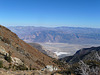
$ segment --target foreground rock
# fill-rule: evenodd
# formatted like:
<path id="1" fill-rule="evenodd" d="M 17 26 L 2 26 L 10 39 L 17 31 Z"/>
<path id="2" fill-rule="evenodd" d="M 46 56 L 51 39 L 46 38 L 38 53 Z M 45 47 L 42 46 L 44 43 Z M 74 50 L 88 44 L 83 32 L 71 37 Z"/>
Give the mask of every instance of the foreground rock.
<path id="1" fill-rule="evenodd" d="M 1 69 L 0 70 L 0 75 L 51 75 L 51 72 L 43 71 L 43 72 L 38 70 L 30 71 L 12 71 Z"/>

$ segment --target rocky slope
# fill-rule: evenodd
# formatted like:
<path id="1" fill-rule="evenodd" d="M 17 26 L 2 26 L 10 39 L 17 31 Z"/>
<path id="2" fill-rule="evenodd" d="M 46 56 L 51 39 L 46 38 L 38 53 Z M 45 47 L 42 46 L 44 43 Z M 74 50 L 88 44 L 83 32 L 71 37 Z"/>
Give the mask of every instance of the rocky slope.
<path id="1" fill-rule="evenodd" d="M 26 43 L 20 39 L 19 39 L 17 35 L 8 29 L 3 26 L 0 25 L 0 61 L 2 61 L 4 65 L 2 66 L 8 68 L 10 63 L 13 67 L 19 68 L 18 65 L 22 65 L 23 67 L 23 65 L 28 68 L 32 67 L 30 68 L 32 69 L 40 69 L 46 66 L 47 65 L 53 65 L 53 64 L 55 65 L 53 62 L 54 59 L 53 59 L 42 53 L 33 47 Z"/>
<path id="2" fill-rule="evenodd" d="M 92 47 L 90 48 L 84 48 L 80 50 L 79 50 L 72 56 L 70 56 L 60 59 L 61 60 L 72 64 L 75 63 L 79 62 L 80 60 L 84 61 L 91 60 L 96 61 L 100 63 L 100 47 Z"/>
<path id="3" fill-rule="evenodd" d="M 43 46 L 37 43 L 29 43 L 30 45 L 38 50 L 43 53 L 53 58 L 59 59 L 58 58 L 58 56 L 54 53 L 48 50 L 46 50 L 42 47 Z"/>
<path id="4" fill-rule="evenodd" d="M 70 64 L 70 66 L 69 71 L 74 73 L 76 75 L 100 75 L 100 47 L 93 47 L 89 48 L 85 48 L 78 51 L 72 56 L 67 57 L 60 59 L 61 61 L 66 63 L 66 62 Z"/>
<path id="5" fill-rule="evenodd" d="M 47 73 L 45 70 L 45 72 L 37 70 L 32 71 L 26 70 L 28 71 L 14 71 L 8 70 L 0 69 L 0 75 L 51 75 L 51 72 L 48 71 Z"/>

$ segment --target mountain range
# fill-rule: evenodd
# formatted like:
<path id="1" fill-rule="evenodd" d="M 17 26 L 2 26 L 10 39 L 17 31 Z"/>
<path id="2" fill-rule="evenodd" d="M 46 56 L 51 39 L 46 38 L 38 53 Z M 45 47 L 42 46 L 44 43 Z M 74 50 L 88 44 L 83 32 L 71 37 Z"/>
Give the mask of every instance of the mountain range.
<path id="1" fill-rule="evenodd" d="M 79 44 L 100 44 L 100 28 L 89 28 L 73 27 L 42 27 L 26 26 L 10 26 L 12 27 L 8 27 L 8 28 L 17 34 L 20 38 L 26 42 L 31 43 L 36 42 L 40 42 L 44 43 L 47 42 L 60 43 L 64 43 Z"/>

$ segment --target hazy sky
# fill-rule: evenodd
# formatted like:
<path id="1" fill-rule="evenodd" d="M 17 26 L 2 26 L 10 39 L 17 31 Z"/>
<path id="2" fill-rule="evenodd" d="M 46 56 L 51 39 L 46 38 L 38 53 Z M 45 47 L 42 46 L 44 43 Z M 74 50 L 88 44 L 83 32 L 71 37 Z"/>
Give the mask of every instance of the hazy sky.
<path id="1" fill-rule="evenodd" d="M 21 25 L 28 26 L 47 26 L 45 27 L 50 26 L 48 27 L 53 26 L 67 26 L 74 27 L 72 26 L 77 27 L 97 27 L 95 28 L 99 27 L 100 29 L 100 0 L 0 0 L 0 23 L 1 25 L 10 26 L 23 26 Z"/>

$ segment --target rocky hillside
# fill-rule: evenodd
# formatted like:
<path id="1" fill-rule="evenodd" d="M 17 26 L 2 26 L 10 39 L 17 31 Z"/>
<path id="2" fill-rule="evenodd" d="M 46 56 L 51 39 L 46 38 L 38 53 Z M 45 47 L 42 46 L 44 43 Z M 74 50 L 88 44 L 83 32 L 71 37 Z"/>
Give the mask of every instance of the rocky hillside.
<path id="1" fill-rule="evenodd" d="M 71 64 L 79 62 L 80 60 L 84 61 L 91 60 L 96 61 L 100 63 L 100 47 L 92 47 L 90 48 L 84 48 L 80 50 L 77 51 L 73 56 L 69 56 L 61 59 L 60 60 L 67 62 Z"/>
<path id="2" fill-rule="evenodd" d="M 48 27 L 42 27 L 26 26 L 17 26 L 13 27 L 7 27 L 14 32 L 23 40 L 30 43 L 31 41 L 31 43 L 36 42 L 42 42 L 42 43 L 46 42 L 65 43 L 80 44 L 100 44 L 100 29 L 98 28 L 99 29 L 95 28 L 87 28 L 71 27 L 57 27 L 53 28 L 52 26 L 52 28 Z"/>
<path id="3" fill-rule="evenodd" d="M 8 70 L 0 69 L 0 75 L 51 75 L 51 72 L 46 72 L 35 70 L 34 71 L 32 70 L 33 71 L 28 70 L 24 71 L 14 71 Z"/>
<path id="4" fill-rule="evenodd" d="M 29 44 L 41 52 L 53 58 L 59 59 L 58 58 L 58 56 L 54 53 L 48 50 L 46 50 L 42 47 L 43 46 L 37 43 L 29 43 Z"/>
<path id="5" fill-rule="evenodd" d="M 69 71 L 75 74 L 76 75 L 100 75 L 100 47 L 93 47 L 89 48 L 85 48 L 78 51 L 72 56 L 67 57 L 60 59 L 62 62 L 66 63 L 66 62 L 70 64 L 70 66 Z"/>
<path id="6" fill-rule="evenodd" d="M 35 48 L 26 43 L 20 39 L 19 38 L 16 34 L 11 31 L 3 26 L 0 25 L 0 63 L 4 62 L 3 63 L 3 67 L 8 68 L 10 67 L 14 69 L 21 69 L 26 68 L 30 69 L 28 68 L 35 69 L 40 69 L 46 66 L 47 65 L 56 65 L 53 63 L 53 59 L 42 53 Z M 21 65 L 23 68 L 20 68 Z"/>

